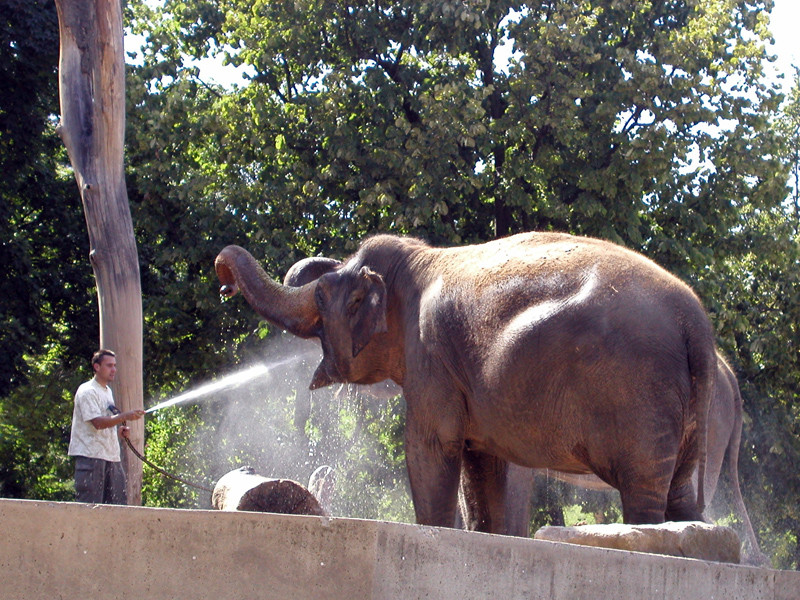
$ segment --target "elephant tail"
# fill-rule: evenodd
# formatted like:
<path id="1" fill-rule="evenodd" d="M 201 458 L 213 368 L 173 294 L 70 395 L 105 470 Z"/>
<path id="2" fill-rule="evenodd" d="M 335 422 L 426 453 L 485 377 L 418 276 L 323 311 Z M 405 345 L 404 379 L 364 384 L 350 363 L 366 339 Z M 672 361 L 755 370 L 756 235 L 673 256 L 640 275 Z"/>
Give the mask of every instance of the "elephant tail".
<path id="1" fill-rule="evenodd" d="M 738 383 L 729 366 L 728 375 L 732 380 L 732 385 L 734 400 L 735 419 L 729 442 L 725 454 L 729 471 L 730 483 L 736 509 L 742 520 L 749 544 L 749 548 L 745 555 L 745 564 L 768 565 L 768 559 L 762 554 L 743 499 L 740 487 L 738 472 L 738 458 L 742 433 L 743 411 L 743 404 Z"/>
<path id="2" fill-rule="evenodd" d="M 715 388 L 717 368 L 716 351 L 714 341 L 713 331 L 707 318 L 704 314 L 704 319 L 687 337 L 688 362 L 691 379 L 691 386 L 690 413 L 694 413 L 696 426 L 695 433 L 698 481 L 697 498 L 697 509 L 701 514 L 705 508 L 705 495 L 704 486 L 707 461 L 708 421 L 708 416 Z"/>

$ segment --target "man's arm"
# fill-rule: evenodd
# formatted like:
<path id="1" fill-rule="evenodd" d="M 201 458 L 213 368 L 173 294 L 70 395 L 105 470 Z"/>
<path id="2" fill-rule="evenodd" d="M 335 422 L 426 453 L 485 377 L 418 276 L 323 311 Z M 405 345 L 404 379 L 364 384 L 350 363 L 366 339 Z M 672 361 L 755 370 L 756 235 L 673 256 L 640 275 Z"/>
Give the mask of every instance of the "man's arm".
<path id="1" fill-rule="evenodd" d="M 130 420 L 136 420 L 141 418 L 145 414 L 143 410 L 131 410 L 111 416 L 102 416 L 96 417 L 90 420 L 93 426 L 98 430 L 113 427 L 119 425 L 125 421 Z"/>

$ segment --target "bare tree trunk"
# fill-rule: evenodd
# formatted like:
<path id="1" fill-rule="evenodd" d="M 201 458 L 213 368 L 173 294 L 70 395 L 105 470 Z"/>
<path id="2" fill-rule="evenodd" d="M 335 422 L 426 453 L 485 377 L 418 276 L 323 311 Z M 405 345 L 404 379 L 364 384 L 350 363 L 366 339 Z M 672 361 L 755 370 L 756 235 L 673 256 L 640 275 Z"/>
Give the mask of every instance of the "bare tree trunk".
<path id="1" fill-rule="evenodd" d="M 60 93 L 61 119 L 59 133 L 68 151 L 82 199 L 90 242 L 90 260 L 95 275 L 99 303 L 100 345 L 117 353 L 118 370 L 114 390 L 117 405 L 124 411 L 143 407 L 142 360 L 142 310 L 140 277 L 137 252 L 124 178 L 125 80 L 121 0 L 56 0 L 60 31 Z M 141 504 L 142 465 L 123 444 L 123 458 L 128 474 L 128 504 Z M 143 420 L 130 422 L 132 443 L 139 449 L 143 448 Z"/>

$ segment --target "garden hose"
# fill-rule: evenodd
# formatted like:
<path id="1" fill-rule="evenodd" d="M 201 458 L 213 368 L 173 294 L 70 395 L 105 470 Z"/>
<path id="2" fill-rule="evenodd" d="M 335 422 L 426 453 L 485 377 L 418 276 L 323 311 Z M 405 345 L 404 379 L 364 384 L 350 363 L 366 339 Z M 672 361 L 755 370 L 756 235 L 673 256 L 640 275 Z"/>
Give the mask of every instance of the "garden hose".
<path id="1" fill-rule="evenodd" d="M 184 484 L 213 494 L 213 490 L 207 487 L 189 481 L 179 476 L 169 473 L 164 469 L 156 465 L 144 457 L 133 445 L 129 438 L 123 437 L 125 441 L 132 453 L 144 463 L 161 474 Z M 115 405 L 111 404 L 108 408 L 115 415 L 120 414 L 120 410 Z M 122 421 L 122 425 L 126 426 L 126 421 Z"/>

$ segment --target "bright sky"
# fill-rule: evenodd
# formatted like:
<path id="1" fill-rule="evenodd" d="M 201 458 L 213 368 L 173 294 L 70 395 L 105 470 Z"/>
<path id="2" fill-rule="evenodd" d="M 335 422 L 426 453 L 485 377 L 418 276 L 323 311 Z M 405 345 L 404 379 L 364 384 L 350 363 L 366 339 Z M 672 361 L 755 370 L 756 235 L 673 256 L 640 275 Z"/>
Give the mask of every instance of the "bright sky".
<path id="1" fill-rule="evenodd" d="M 798 36 L 798 24 L 800 24 L 800 2 L 796 0 L 774 0 L 774 7 L 771 17 L 771 30 L 776 42 L 773 51 L 778 57 L 776 68 L 779 72 L 784 73 L 786 90 L 791 85 L 793 72 L 792 65 L 800 66 L 800 36 Z"/>

